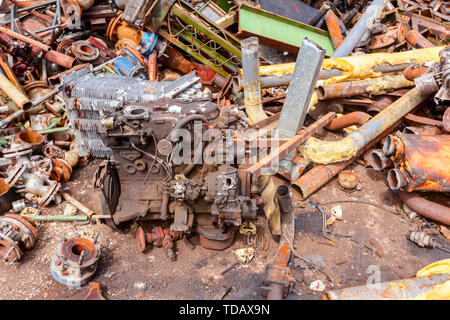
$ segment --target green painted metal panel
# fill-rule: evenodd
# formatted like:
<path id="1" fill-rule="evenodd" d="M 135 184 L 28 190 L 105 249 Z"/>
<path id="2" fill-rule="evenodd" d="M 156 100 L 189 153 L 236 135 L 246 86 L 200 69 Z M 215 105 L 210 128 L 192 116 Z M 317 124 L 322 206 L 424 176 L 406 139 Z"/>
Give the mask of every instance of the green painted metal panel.
<path id="1" fill-rule="evenodd" d="M 328 32 L 275 14 L 246 5 L 242 5 L 239 10 L 239 34 L 244 35 L 255 35 L 263 38 L 262 43 L 271 44 L 275 47 L 281 48 L 285 46 L 288 52 L 290 48 L 299 48 L 302 42 L 305 37 L 313 41 L 326 50 L 326 54 L 330 56 L 334 53 L 334 47 L 331 38 Z"/>
<path id="2" fill-rule="evenodd" d="M 225 0 L 216 0 L 216 4 L 226 12 L 228 12 L 229 9 L 234 6 L 234 5 L 229 2 L 231 1 Z"/>

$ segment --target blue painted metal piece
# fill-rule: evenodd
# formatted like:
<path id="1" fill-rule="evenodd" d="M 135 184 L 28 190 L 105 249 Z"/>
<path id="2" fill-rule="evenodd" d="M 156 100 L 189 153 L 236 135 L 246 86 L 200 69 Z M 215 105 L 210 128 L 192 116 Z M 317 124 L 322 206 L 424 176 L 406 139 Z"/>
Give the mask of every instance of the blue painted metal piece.
<path id="1" fill-rule="evenodd" d="M 140 47 L 140 52 L 145 55 L 149 55 L 153 50 L 156 44 L 158 39 L 158 35 L 153 33 L 146 32 L 142 32 L 141 40 L 140 44 L 141 48 Z"/>
<path id="2" fill-rule="evenodd" d="M 114 62 L 113 68 L 121 75 L 129 77 L 137 77 L 145 79 L 146 78 L 145 71 L 145 67 L 142 66 L 136 56 L 126 48 L 120 51 L 120 55 Z"/>

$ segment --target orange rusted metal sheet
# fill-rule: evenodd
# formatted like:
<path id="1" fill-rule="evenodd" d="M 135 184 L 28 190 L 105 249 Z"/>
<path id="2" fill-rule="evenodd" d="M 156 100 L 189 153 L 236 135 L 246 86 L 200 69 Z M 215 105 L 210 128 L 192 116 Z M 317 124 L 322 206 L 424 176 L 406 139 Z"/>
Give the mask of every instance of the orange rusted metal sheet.
<path id="1" fill-rule="evenodd" d="M 450 172 L 449 168 L 450 160 L 450 135 L 422 135 L 397 133 L 396 135 L 391 135 L 386 144 L 385 152 L 389 150 L 388 145 L 393 145 L 395 152 L 391 157 L 396 167 L 401 173 L 407 184 L 406 186 L 399 186 L 406 191 L 420 190 L 427 191 L 442 191 L 446 192 L 450 191 Z"/>

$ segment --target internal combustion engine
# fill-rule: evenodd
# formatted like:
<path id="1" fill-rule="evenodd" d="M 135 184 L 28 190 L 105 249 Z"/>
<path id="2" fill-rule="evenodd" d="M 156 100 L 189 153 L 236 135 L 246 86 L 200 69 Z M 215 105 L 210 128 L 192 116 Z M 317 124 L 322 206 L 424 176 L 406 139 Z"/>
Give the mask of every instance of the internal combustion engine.
<path id="1" fill-rule="evenodd" d="M 217 105 L 202 97 L 196 84 L 198 78 L 193 75 L 185 76 L 169 84 L 158 83 L 158 89 L 153 82 L 123 77 L 111 82 L 112 77 L 91 77 L 86 81 L 80 81 L 66 88 L 69 118 L 79 143 L 80 155 L 84 152 L 95 157 L 106 158 L 99 167 L 94 178 L 94 211 L 106 217 L 104 221 L 111 227 L 121 227 L 134 219 L 149 220 L 159 219 L 171 221 L 170 231 L 188 234 L 196 230 L 200 235 L 202 245 L 214 249 L 224 249 L 231 245 L 234 233 L 245 217 L 256 217 L 256 204 L 245 191 L 250 189 L 243 184 L 248 180 L 239 177 L 246 172 L 240 173 L 233 162 L 224 164 L 203 161 L 205 151 L 227 154 L 233 143 L 221 148 L 214 147 L 215 138 L 207 139 L 205 132 L 212 128 L 220 128 L 223 122 Z M 167 85 L 177 94 L 168 95 Z M 97 86 L 96 94 L 90 89 Z"/>

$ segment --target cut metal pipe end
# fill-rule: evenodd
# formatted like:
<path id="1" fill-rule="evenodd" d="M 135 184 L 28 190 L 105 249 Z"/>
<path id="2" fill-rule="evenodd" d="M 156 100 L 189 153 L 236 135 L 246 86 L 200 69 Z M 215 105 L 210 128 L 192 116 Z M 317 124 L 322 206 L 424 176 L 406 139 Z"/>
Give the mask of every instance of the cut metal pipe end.
<path id="1" fill-rule="evenodd" d="M 369 160 L 370 164 L 375 170 L 379 171 L 393 166 L 393 163 L 391 159 L 385 155 L 383 151 L 380 149 L 376 149 L 371 152 L 369 156 Z"/>
<path id="2" fill-rule="evenodd" d="M 396 152 L 396 147 L 394 143 L 392 141 L 392 137 L 390 134 L 388 137 L 387 135 L 385 142 L 383 143 L 382 150 L 385 155 L 389 157 L 394 155 Z"/>
<path id="3" fill-rule="evenodd" d="M 276 194 L 277 194 L 278 202 L 281 212 L 285 213 L 289 213 L 293 210 L 293 206 L 292 199 L 290 192 L 290 188 L 286 185 L 282 185 L 277 187 Z"/>
<path id="4" fill-rule="evenodd" d="M 403 176 L 400 170 L 396 168 L 388 170 L 387 179 L 390 188 L 394 191 L 400 190 L 402 188 L 406 187 L 408 184 L 406 180 Z"/>

